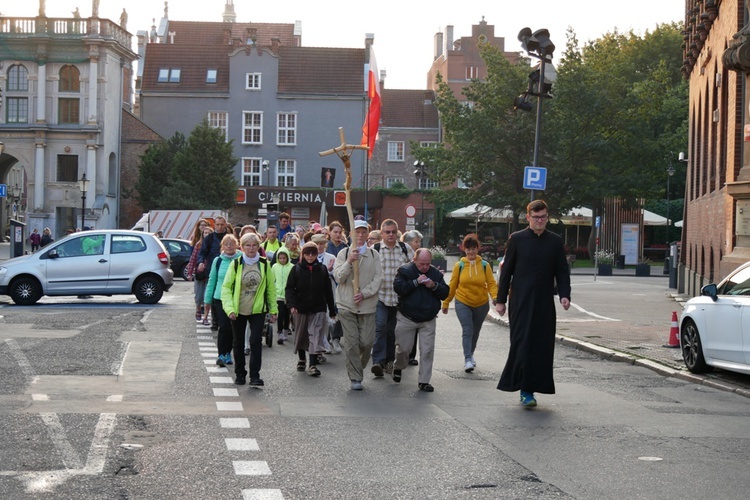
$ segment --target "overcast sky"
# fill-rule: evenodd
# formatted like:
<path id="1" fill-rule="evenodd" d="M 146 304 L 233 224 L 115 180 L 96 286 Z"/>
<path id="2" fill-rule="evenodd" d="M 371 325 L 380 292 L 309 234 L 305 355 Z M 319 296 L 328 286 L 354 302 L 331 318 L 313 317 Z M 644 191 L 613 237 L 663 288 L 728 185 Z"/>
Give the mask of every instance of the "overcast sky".
<path id="1" fill-rule="evenodd" d="M 454 28 L 454 39 L 471 35 L 471 27 L 484 19 L 495 28 L 495 36 L 506 38 L 506 51 L 522 50 L 516 36 L 521 29 L 528 26 L 533 30 L 548 28 L 560 54 L 565 47 L 567 27 L 572 27 L 582 44 L 616 29 L 622 33 L 632 30 L 641 35 L 661 23 L 684 21 L 685 0 L 534 0 L 530 1 L 490 0 L 378 0 L 367 2 L 352 0 L 293 0 L 277 1 L 233 0 L 238 22 L 302 23 L 302 43 L 306 46 L 363 48 L 366 33 L 374 33 L 375 48 L 379 69 L 387 71 L 386 88 L 421 89 L 426 88 L 426 76 L 434 56 L 433 42 L 435 34 L 451 24 Z M 99 16 L 118 22 L 124 7 L 128 13 L 127 29 L 134 35 L 140 30 L 149 31 L 154 17 L 157 24 L 164 13 L 164 3 L 159 0 L 100 0 Z M 168 6 L 169 19 L 185 21 L 221 21 L 226 0 L 170 0 Z M 69 17 L 78 6 L 82 17 L 88 17 L 92 10 L 92 0 L 46 0 L 47 17 Z M 0 9 L 5 16 L 34 17 L 38 11 L 38 0 L 13 1 L 2 1 Z"/>

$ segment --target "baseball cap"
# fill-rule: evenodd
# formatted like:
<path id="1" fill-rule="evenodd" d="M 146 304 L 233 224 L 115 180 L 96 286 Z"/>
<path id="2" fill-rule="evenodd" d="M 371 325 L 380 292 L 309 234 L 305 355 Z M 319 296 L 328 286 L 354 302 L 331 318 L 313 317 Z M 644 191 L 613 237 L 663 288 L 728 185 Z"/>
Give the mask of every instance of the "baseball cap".
<path id="1" fill-rule="evenodd" d="M 364 220 L 355 220 L 354 223 L 354 227 L 355 229 L 362 228 L 368 229 L 368 223 Z"/>

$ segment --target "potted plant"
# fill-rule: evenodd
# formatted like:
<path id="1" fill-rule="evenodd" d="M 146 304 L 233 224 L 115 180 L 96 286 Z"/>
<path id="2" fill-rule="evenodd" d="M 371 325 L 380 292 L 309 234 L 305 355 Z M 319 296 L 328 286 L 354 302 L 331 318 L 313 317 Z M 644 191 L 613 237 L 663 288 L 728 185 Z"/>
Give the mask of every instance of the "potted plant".
<path id="1" fill-rule="evenodd" d="M 635 266 L 635 270 L 636 276 L 643 277 L 650 276 L 651 264 L 650 259 L 644 258 Z"/>
<path id="2" fill-rule="evenodd" d="M 432 265 L 444 271 L 448 270 L 447 267 L 446 250 L 442 247 L 438 246 L 434 246 L 430 248 L 432 256 Z"/>
<path id="3" fill-rule="evenodd" d="M 606 250 L 600 250 L 595 253 L 595 259 L 597 263 L 597 274 L 601 276 L 612 276 L 612 268 L 614 261 L 614 253 Z"/>

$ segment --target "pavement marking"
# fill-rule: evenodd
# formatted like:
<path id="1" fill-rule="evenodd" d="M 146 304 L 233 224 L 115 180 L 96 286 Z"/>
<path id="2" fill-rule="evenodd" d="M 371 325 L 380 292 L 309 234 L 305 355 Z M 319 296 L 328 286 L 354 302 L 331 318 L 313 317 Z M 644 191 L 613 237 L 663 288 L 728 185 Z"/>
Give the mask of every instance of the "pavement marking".
<path id="1" fill-rule="evenodd" d="M 225 438 L 225 443 L 228 451 L 258 451 L 260 450 L 256 439 L 244 438 Z"/>
<path id="2" fill-rule="evenodd" d="M 284 500 L 281 490 L 275 489 L 243 489 L 242 494 L 243 500 Z"/>
<path id="3" fill-rule="evenodd" d="M 15 340 L 11 339 L 5 339 L 6 344 L 10 350 L 15 360 L 21 369 L 24 375 L 28 377 L 33 377 L 35 373 L 28 359 L 24 353 L 20 348 Z"/>
<path id="4" fill-rule="evenodd" d="M 216 346 L 211 346 L 209 347 L 199 347 L 199 350 L 201 353 L 206 352 L 216 352 Z"/>
<path id="5" fill-rule="evenodd" d="M 243 411 L 243 406 L 241 402 L 227 402 L 217 401 L 216 406 L 218 411 Z"/>
<path id="6" fill-rule="evenodd" d="M 123 372 L 123 368 L 124 360 L 127 358 L 128 352 L 130 348 L 131 342 L 125 342 L 125 349 L 122 356 L 115 363 L 113 367 L 113 374 L 118 376 L 122 376 Z"/>
<path id="7" fill-rule="evenodd" d="M 209 379 L 210 383 L 215 384 L 231 384 L 235 381 L 230 377 L 209 377 Z"/>
<path id="8" fill-rule="evenodd" d="M 68 440 L 57 414 L 53 413 L 39 413 L 46 427 L 48 435 L 53 445 L 59 452 L 66 469 L 80 469 L 83 465 L 78 454 Z"/>
<path id="9" fill-rule="evenodd" d="M 122 402 L 124 397 L 123 395 L 111 395 L 106 398 L 106 401 L 111 402 Z"/>
<path id="10" fill-rule="evenodd" d="M 49 401 L 50 399 L 48 395 L 46 394 L 32 394 L 31 396 L 33 401 Z"/>
<path id="11" fill-rule="evenodd" d="M 207 366 L 206 369 L 208 373 L 228 373 L 228 371 L 226 367 L 212 366 Z"/>
<path id="12" fill-rule="evenodd" d="M 214 337 L 208 336 L 197 336 L 196 338 L 199 340 L 210 340 Z M 213 346 L 213 343 L 212 344 Z"/>
<path id="13" fill-rule="evenodd" d="M 213 365 L 215 364 L 215 360 L 211 359 L 204 359 L 203 362 L 206 365 Z"/>
<path id="14" fill-rule="evenodd" d="M 198 342 L 199 347 L 210 347 L 214 348 L 216 347 L 215 343 L 211 342 Z"/>
<path id="15" fill-rule="evenodd" d="M 214 396 L 219 397 L 239 397 L 239 393 L 237 389 L 214 388 L 213 391 Z"/>
<path id="16" fill-rule="evenodd" d="M 266 461 L 234 461 L 232 462 L 236 475 L 271 475 L 271 471 Z"/>
<path id="17" fill-rule="evenodd" d="M 217 356 L 217 354 L 216 352 L 212 353 L 208 352 L 201 352 L 201 356 L 204 357 L 210 357 L 212 358 Z"/>
<path id="18" fill-rule="evenodd" d="M 250 428 L 249 418 L 220 418 L 220 426 L 223 428 Z"/>
<path id="19" fill-rule="evenodd" d="M 596 314 L 588 311 L 583 308 L 572 302 L 571 301 L 570 305 L 579 311 L 590 316 L 607 321 L 619 322 L 622 320 L 607 317 Z"/>

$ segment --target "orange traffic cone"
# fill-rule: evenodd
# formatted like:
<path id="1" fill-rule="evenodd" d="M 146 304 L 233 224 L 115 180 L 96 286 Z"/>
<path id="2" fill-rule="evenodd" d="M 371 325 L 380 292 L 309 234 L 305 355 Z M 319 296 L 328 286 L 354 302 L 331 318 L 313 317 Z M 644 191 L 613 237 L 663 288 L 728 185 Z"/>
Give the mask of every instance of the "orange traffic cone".
<path id="1" fill-rule="evenodd" d="M 673 311 L 672 316 L 671 325 L 668 343 L 664 345 L 664 347 L 675 348 L 679 347 L 679 330 L 677 313 Z"/>

